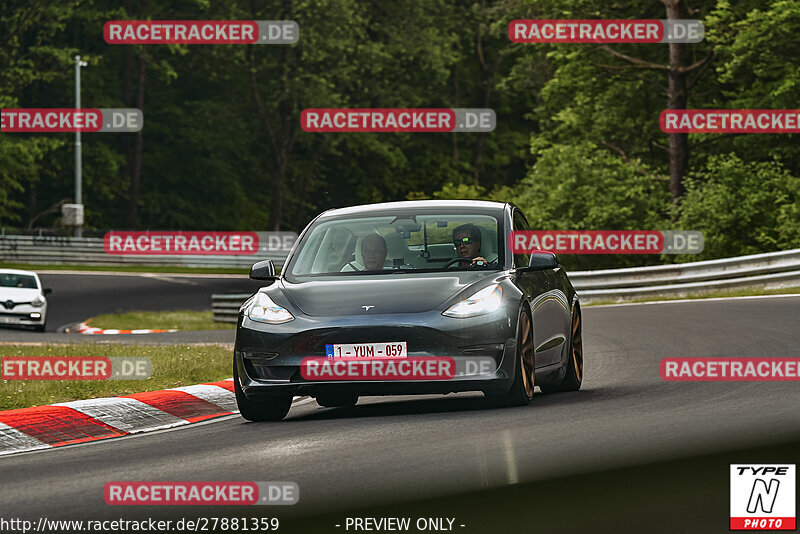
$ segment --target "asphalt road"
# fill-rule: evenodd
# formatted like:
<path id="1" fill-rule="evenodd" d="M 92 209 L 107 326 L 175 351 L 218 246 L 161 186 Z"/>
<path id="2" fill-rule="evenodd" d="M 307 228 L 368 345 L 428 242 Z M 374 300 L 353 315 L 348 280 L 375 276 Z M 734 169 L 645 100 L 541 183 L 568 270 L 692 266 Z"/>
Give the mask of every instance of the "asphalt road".
<path id="1" fill-rule="evenodd" d="M 216 293 L 252 293 L 262 284 L 243 276 L 219 275 L 156 274 L 143 274 L 139 273 L 124 275 L 108 273 L 57 274 L 40 274 L 43 286 L 52 288 L 53 292 L 48 298 L 47 332 L 54 332 L 65 325 L 81 321 L 99 314 L 121 311 L 197 310 L 208 310 L 211 306 L 211 294 Z M 23 330 L 2 327 L 0 331 L 0 341 L 24 340 L 55 341 L 59 340 L 46 335 L 32 336 L 22 334 Z"/>
<path id="2" fill-rule="evenodd" d="M 4 516 L 88 519 L 272 514 L 288 525 L 302 516 L 414 499 L 432 499 L 464 492 L 585 476 L 609 470 L 800 440 L 800 389 L 796 382 L 663 382 L 658 375 L 659 359 L 670 356 L 799 356 L 800 342 L 797 319 L 800 297 L 771 298 L 588 308 L 584 310 L 585 383 L 581 392 L 545 395 L 538 392 L 529 407 L 490 410 L 479 395 L 366 398 L 350 409 L 321 409 L 312 402 L 294 406 L 283 423 L 248 423 L 236 416 L 186 428 L 0 458 L 0 508 Z M 112 507 L 103 502 L 103 484 L 117 480 L 278 480 L 298 482 L 301 493 L 299 504 L 289 507 L 249 507 L 247 511 L 192 507 Z M 643 496 L 667 482 L 681 484 L 662 471 L 658 478 L 641 478 L 633 491 Z M 585 504 L 570 501 L 570 482 L 555 486 L 576 517 Z M 800 449 L 776 459 L 765 452 L 762 463 L 800 461 Z M 724 489 L 707 496 L 723 503 L 722 515 L 718 531 L 727 532 Z M 488 505 L 470 510 L 475 518 L 503 514 Z M 519 524 L 535 524 L 536 518 L 518 506 Z M 660 519 L 655 517 L 637 531 L 659 531 Z M 464 515 L 458 532 L 476 532 Z M 680 532 L 715 531 L 693 528 L 689 521 Z M 607 514 L 625 514 L 625 502 Z M 727 463 L 713 467 L 727 477 Z M 327 532 L 346 532 L 331 524 Z M 571 521 L 568 515 L 563 522 L 566 531 Z M 532 498 L 544 503 L 544 493 Z"/>

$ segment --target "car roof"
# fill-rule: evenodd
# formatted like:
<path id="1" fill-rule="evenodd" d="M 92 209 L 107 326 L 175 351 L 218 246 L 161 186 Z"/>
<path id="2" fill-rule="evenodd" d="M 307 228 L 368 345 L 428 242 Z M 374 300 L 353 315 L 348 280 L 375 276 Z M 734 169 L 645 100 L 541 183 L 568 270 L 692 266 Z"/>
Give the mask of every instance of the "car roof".
<path id="1" fill-rule="evenodd" d="M 324 212 L 320 217 L 325 217 L 356 214 L 367 214 L 389 210 L 444 208 L 474 208 L 482 210 L 496 210 L 501 212 L 510 204 L 501 202 L 472 200 L 419 200 L 415 201 L 410 201 L 388 202 L 354 206 L 342 208 L 331 209 Z"/>
<path id="2" fill-rule="evenodd" d="M 15 269 L 0 269 L 0 274 L 15 274 L 28 275 L 36 277 L 38 277 L 37 273 L 32 271 L 21 270 Z"/>

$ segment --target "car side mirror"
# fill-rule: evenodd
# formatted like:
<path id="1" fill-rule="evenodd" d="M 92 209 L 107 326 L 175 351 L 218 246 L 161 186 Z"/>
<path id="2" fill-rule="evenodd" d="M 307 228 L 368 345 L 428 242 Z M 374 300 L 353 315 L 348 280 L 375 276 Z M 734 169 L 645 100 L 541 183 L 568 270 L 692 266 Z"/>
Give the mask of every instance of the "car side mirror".
<path id="1" fill-rule="evenodd" d="M 43 291 L 42 291 L 45 296 L 50 294 L 53 292 L 52 288 L 46 287 L 48 288 L 44 288 Z"/>
<path id="2" fill-rule="evenodd" d="M 264 260 L 253 265 L 250 271 L 249 278 L 255 280 L 275 280 L 277 277 L 274 264 L 272 260 Z"/>
<path id="3" fill-rule="evenodd" d="M 560 265 L 555 254 L 549 252 L 539 251 L 533 251 L 530 256 L 529 270 L 538 270 L 555 269 Z"/>

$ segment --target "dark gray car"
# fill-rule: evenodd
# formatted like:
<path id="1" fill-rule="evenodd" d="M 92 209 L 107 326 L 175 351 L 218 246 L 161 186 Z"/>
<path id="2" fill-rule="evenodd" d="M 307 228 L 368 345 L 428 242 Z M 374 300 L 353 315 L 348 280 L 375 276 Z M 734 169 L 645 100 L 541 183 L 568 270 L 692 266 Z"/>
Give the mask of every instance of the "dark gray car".
<path id="1" fill-rule="evenodd" d="M 253 266 L 250 278 L 270 281 L 240 307 L 233 364 L 236 397 L 242 416 L 252 421 L 281 420 L 288 412 L 294 395 L 314 396 L 322 407 L 355 405 L 359 396 L 480 391 L 501 405 L 526 405 L 532 400 L 534 383 L 544 392 L 575 390 L 581 387 L 583 367 L 580 302 L 569 280 L 553 253 L 514 254 L 508 246 L 511 231 L 530 230 L 522 211 L 511 203 L 434 200 L 375 204 L 326 211 L 310 223 L 300 235 L 279 277 L 269 259 Z M 411 369 L 411 364 L 438 360 L 453 362 L 458 372 L 429 379 L 350 373 L 354 369 Z M 350 374 L 308 375 L 313 366 L 347 369 Z M 485 365 L 481 373 L 462 372 L 472 361 Z"/>

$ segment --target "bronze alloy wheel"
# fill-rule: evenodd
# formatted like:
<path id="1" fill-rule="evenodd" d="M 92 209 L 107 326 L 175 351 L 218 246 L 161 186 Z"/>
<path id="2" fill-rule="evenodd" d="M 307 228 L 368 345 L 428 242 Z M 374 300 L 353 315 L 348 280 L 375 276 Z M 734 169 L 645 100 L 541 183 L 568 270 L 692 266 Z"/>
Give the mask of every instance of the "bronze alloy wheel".
<path id="1" fill-rule="evenodd" d="M 521 313 L 521 321 L 520 332 L 521 336 L 520 347 L 520 370 L 522 374 L 524 393 L 529 399 L 532 398 L 535 382 L 534 359 L 534 352 L 532 331 L 530 318 L 527 312 Z"/>
<path id="2" fill-rule="evenodd" d="M 571 350 L 572 363 L 575 373 L 575 377 L 577 380 L 579 386 L 582 381 L 583 373 L 583 357 L 582 334 L 582 324 L 580 311 L 575 307 L 573 307 L 572 329 Z"/>
<path id="3" fill-rule="evenodd" d="M 508 391 L 501 394 L 484 393 L 496 406 L 524 406 L 529 404 L 533 397 L 534 385 L 534 366 L 535 360 L 533 342 L 533 333 L 530 315 L 526 309 L 521 309 L 519 317 L 517 335 L 517 352 L 516 356 L 519 361 L 519 366 L 514 374 L 514 378 Z"/>

